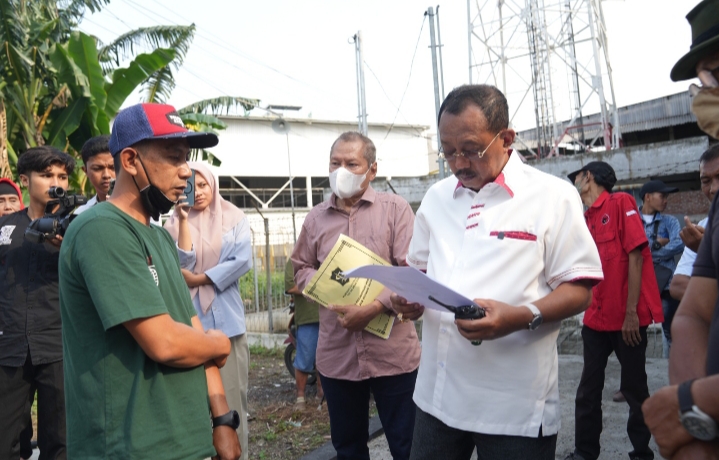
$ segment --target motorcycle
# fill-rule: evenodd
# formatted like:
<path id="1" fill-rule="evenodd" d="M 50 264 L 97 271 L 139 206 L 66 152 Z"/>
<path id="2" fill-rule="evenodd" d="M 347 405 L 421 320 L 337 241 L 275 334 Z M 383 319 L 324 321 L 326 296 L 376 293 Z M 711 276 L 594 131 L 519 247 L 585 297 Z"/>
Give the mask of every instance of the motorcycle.
<path id="1" fill-rule="evenodd" d="M 284 342 L 287 346 L 284 353 L 284 361 L 287 369 L 292 378 L 295 378 L 294 360 L 296 352 L 296 337 L 297 327 L 294 320 L 294 313 L 295 311 L 294 300 L 290 295 L 290 303 L 288 306 L 291 314 L 288 326 L 288 337 Z M 316 384 L 317 378 L 316 368 L 308 376 L 307 384 L 312 385 Z"/>

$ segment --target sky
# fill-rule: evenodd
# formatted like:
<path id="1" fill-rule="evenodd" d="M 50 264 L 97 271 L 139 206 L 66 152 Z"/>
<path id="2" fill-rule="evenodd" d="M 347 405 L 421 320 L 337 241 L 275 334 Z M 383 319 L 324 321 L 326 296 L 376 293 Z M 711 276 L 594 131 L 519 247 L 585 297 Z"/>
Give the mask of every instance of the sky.
<path id="1" fill-rule="evenodd" d="M 130 29 L 145 26 L 194 23 L 198 29 L 184 64 L 176 74 L 177 86 L 168 102 L 179 108 L 198 100 L 225 95 L 260 99 L 263 108 L 269 104 L 302 106 L 302 110 L 285 114 L 294 117 L 339 120 L 357 120 L 357 96 L 353 36 L 361 29 L 363 39 L 368 122 L 425 124 L 434 130 L 435 109 L 430 49 L 429 23 L 424 14 L 430 4 L 416 0 L 254 0 L 115 0 L 100 12 L 85 17 L 80 28 L 107 43 Z M 687 90 L 688 82 L 674 83 L 668 78 L 671 67 L 690 48 L 691 32 L 685 16 L 699 0 L 605 0 L 603 4 L 617 105 L 622 106 Z M 445 92 L 468 81 L 467 4 L 465 0 L 451 0 L 439 4 L 445 86 Z M 518 129 L 532 128 L 534 119 L 532 106 L 523 104 L 514 123 Z M 140 101 L 140 94 L 132 94 L 126 106 Z M 266 115 L 265 111 L 255 110 L 252 115 Z M 494 0 L 478 0 L 481 5 Z"/>

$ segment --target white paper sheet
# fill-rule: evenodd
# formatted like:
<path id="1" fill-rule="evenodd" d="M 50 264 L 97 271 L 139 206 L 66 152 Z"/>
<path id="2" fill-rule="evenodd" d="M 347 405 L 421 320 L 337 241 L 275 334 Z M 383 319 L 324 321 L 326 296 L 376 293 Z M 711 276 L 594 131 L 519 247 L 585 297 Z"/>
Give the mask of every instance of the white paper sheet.
<path id="1" fill-rule="evenodd" d="M 447 313 L 448 310 L 428 298 L 432 296 L 443 303 L 454 306 L 471 305 L 473 301 L 432 279 L 422 272 L 411 267 L 382 266 L 374 265 L 367 265 L 343 272 L 344 276 L 348 277 L 369 278 L 377 281 L 392 291 L 405 298 L 411 303 L 416 302 L 427 308 Z"/>

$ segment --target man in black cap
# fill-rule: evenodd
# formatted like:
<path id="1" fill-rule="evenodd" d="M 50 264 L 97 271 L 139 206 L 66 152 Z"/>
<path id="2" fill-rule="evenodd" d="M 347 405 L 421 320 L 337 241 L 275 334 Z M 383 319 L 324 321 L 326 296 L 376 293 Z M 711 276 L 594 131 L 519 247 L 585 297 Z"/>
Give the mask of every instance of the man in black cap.
<path id="1" fill-rule="evenodd" d="M 654 435 L 662 455 L 673 460 L 694 459 L 719 459 L 718 423 L 719 419 L 719 308 L 718 298 L 719 260 L 719 218 L 717 199 L 719 194 L 715 194 L 705 231 L 688 285 L 672 324 L 673 342 L 669 364 L 669 378 L 671 385 L 661 389 L 645 402 L 643 409 L 647 423 Z M 701 129 L 714 138 L 719 138 L 719 0 L 703 0 L 687 16 L 692 32 L 692 43 L 690 51 L 678 61 L 672 70 L 671 77 L 674 81 L 687 80 L 698 77 L 703 86 L 690 85 L 690 92 L 693 96 L 692 108 Z"/>
<path id="2" fill-rule="evenodd" d="M 679 303 L 670 296 L 669 288 L 673 274 L 677 264 L 675 257 L 683 252 L 684 244 L 680 236 L 681 227 L 678 220 L 670 215 L 662 214 L 667 206 L 668 194 L 679 192 L 677 187 L 668 187 L 662 180 L 651 180 L 642 186 L 639 193 L 642 199 L 641 216 L 643 220 L 645 232 L 650 245 L 657 284 L 661 297 L 665 320 L 663 324 L 663 357 L 668 358 L 671 345 L 671 322 Z"/>
<path id="3" fill-rule="evenodd" d="M 609 164 L 598 161 L 590 163 L 567 176 L 575 185 L 587 209 L 585 219 L 599 250 L 605 280 L 594 286 L 591 306 L 585 312 L 582 331 L 584 364 L 575 402 L 575 450 L 567 456 L 567 460 L 596 460 L 600 453 L 600 436 L 602 429 L 602 395 L 606 367 L 609 356 L 614 351 L 621 366 L 621 379 L 620 390 L 630 407 L 627 432 L 634 449 L 629 453 L 630 459 L 653 459 L 654 455 L 649 446 L 651 435 L 643 420 L 641 405 L 649 396 L 645 366 L 645 355 L 647 344 L 647 328 L 650 323 L 663 321 L 661 305 L 653 274 L 651 256 L 634 198 L 626 193 L 610 193 L 616 182 L 615 172 Z"/>

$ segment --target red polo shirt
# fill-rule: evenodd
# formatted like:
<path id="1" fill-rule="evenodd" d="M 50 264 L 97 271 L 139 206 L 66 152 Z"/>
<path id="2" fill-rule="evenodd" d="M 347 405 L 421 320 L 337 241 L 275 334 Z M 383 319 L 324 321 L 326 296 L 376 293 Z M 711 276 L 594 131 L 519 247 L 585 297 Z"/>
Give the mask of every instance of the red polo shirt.
<path id="1" fill-rule="evenodd" d="M 631 195 L 619 192 L 612 194 L 604 191 L 585 213 L 586 222 L 598 248 L 605 279 L 593 288 L 592 304 L 585 313 L 584 324 L 592 329 L 599 331 L 620 331 L 624 322 L 628 292 L 628 253 L 639 247 L 644 260 L 642 270 L 642 279 L 637 310 L 640 326 L 647 326 L 653 322 L 660 323 L 664 320 L 661 302 L 655 276 L 651 254 L 641 218 L 634 199 Z"/>

